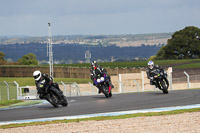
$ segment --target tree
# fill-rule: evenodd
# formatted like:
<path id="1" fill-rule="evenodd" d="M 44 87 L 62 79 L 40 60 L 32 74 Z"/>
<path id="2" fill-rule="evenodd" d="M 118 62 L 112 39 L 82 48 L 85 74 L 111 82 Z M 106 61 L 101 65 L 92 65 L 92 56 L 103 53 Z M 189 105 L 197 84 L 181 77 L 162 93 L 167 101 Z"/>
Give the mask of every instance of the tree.
<path id="1" fill-rule="evenodd" d="M 38 60 L 36 59 L 36 55 L 32 54 L 34 53 L 30 53 L 26 55 L 25 55 L 17 61 L 19 62 L 19 63 L 23 65 L 38 65 Z"/>
<path id="2" fill-rule="evenodd" d="M 4 60 L 5 54 L 2 52 L 0 52 L 0 65 L 2 65 L 6 64 L 5 58 Z"/>
<path id="3" fill-rule="evenodd" d="M 6 60 L 3 58 L 5 57 L 5 53 L 1 52 L 0 53 L 0 60 L 2 61 Z"/>
<path id="4" fill-rule="evenodd" d="M 167 45 L 164 46 L 157 52 L 156 59 L 186 59 L 199 58 L 200 56 L 200 29 L 196 27 L 192 26 L 187 26 L 189 27 L 186 27 L 182 30 L 178 31 L 173 34 L 171 39 L 168 39 Z"/>
<path id="5" fill-rule="evenodd" d="M 150 57 L 149 56 L 148 61 L 152 61 L 156 59 L 156 56 L 154 55 Z"/>

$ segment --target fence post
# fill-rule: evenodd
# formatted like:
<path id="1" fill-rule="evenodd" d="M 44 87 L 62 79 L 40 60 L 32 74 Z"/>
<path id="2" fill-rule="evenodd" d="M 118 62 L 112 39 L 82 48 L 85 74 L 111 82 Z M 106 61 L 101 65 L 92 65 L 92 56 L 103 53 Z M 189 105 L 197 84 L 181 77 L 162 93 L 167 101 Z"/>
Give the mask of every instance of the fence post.
<path id="1" fill-rule="evenodd" d="M 191 88 L 190 83 L 190 77 L 184 70 L 184 73 L 187 77 L 188 88 Z"/>
<path id="2" fill-rule="evenodd" d="M 122 86 L 121 73 L 120 75 L 119 73 L 119 92 L 122 93 L 123 92 L 122 87 Z"/>
<path id="3" fill-rule="evenodd" d="M 77 88 L 77 97 L 79 95 L 80 97 L 80 91 L 79 86 L 75 81 L 74 84 Z"/>
<path id="4" fill-rule="evenodd" d="M 19 91 L 19 85 L 15 80 L 14 83 L 17 87 L 17 99 L 18 101 Z"/>
<path id="5" fill-rule="evenodd" d="M 132 81 L 136 84 L 137 88 L 137 92 L 141 91 L 140 90 L 139 87 L 140 89 L 139 84 L 136 80 L 134 80 Z"/>
<path id="6" fill-rule="evenodd" d="M 94 95 L 94 86 L 90 81 L 89 83 L 91 87 L 92 93 L 92 95 Z M 97 89 L 97 91 L 98 91 L 98 90 Z"/>
<path id="7" fill-rule="evenodd" d="M 66 92 L 67 90 L 67 89 L 65 84 L 62 80 L 61 83 L 64 87 L 64 95 L 67 96 Z"/>
<path id="8" fill-rule="evenodd" d="M 9 86 L 6 81 L 3 82 L 6 84 L 7 88 L 7 98 L 9 101 Z"/>
<path id="9" fill-rule="evenodd" d="M 141 71 L 142 79 L 142 91 L 144 91 L 144 71 Z"/>
<path id="10" fill-rule="evenodd" d="M 172 90 L 172 67 L 169 67 L 168 70 L 168 77 L 170 90 Z"/>

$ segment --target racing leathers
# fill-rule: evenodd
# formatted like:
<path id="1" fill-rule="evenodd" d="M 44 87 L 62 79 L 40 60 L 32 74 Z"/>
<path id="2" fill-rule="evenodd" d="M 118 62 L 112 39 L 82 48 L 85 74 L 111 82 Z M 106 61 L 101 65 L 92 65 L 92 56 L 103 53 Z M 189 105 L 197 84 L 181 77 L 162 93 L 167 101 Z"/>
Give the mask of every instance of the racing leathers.
<path id="1" fill-rule="evenodd" d="M 53 87 L 59 90 L 59 95 L 62 96 L 63 96 L 63 94 L 59 87 L 57 83 L 53 83 L 53 78 L 48 76 L 47 74 L 42 74 L 40 79 L 37 81 L 35 81 L 37 92 L 38 93 L 40 98 L 42 99 L 44 98 L 44 94 L 45 94 L 48 88 L 49 87 Z"/>
<path id="2" fill-rule="evenodd" d="M 106 74 L 106 76 L 108 79 L 108 83 L 109 87 L 114 88 L 113 84 L 112 86 L 110 75 L 108 75 L 107 70 L 100 66 L 96 66 L 98 67 L 92 68 L 90 69 L 91 77 L 92 82 L 93 80 L 93 85 L 95 85 L 94 79 L 95 81 L 99 75 Z"/>
<path id="3" fill-rule="evenodd" d="M 146 70 L 147 78 L 150 79 L 150 85 L 156 85 L 156 84 L 154 81 L 154 77 L 153 76 L 156 70 L 158 69 L 164 73 L 165 73 L 163 69 L 157 65 L 153 66 L 153 68 L 151 69 L 148 67 Z M 156 87 L 157 87 L 158 86 L 156 86 Z"/>

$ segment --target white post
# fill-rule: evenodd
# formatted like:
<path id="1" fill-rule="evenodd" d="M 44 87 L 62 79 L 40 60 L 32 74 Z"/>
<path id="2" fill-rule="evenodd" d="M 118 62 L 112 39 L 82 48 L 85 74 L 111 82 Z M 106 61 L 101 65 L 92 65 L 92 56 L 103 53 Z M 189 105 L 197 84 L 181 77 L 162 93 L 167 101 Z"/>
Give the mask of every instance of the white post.
<path id="1" fill-rule="evenodd" d="M 92 93 L 92 95 L 94 95 L 94 86 L 90 81 L 89 83 L 91 87 Z"/>
<path id="2" fill-rule="evenodd" d="M 168 70 L 168 77 L 170 90 L 172 90 L 172 67 L 169 67 Z"/>
<path id="3" fill-rule="evenodd" d="M 76 88 L 77 86 L 77 91 L 76 89 L 77 93 L 77 97 L 79 95 L 80 96 L 81 95 L 80 92 L 79 85 L 75 82 L 74 83 Z"/>
<path id="4" fill-rule="evenodd" d="M 62 80 L 61 83 L 64 87 L 64 95 L 67 96 L 66 92 L 67 90 L 67 89 L 65 84 Z"/>
<path id="5" fill-rule="evenodd" d="M 17 99 L 18 101 L 19 91 L 19 85 L 15 80 L 14 83 L 17 87 Z"/>
<path id="6" fill-rule="evenodd" d="M 6 84 L 7 88 L 7 98 L 9 101 L 9 86 L 6 81 L 3 82 Z"/>
<path id="7" fill-rule="evenodd" d="M 132 81 L 136 84 L 137 88 L 137 92 L 141 91 L 140 90 L 139 87 L 140 89 L 139 84 L 136 80 L 134 80 Z"/>
<path id="8" fill-rule="evenodd" d="M 144 91 L 144 71 L 141 71 L 142 79 L 142 91 Z"/>
<path id="9" fill-rule="evenodd" d="M 190 78 L 188 74 L 184 71 L 184 73 L 187 77 L 188 88 L 191 88 L 190 83 Z"/>
<path id="10" fill-rule="evenodd" d="M 122 89 L 122 85 L 121 74 L 119 74 L 119 92 L 122 93 L 123 92 Z"/>

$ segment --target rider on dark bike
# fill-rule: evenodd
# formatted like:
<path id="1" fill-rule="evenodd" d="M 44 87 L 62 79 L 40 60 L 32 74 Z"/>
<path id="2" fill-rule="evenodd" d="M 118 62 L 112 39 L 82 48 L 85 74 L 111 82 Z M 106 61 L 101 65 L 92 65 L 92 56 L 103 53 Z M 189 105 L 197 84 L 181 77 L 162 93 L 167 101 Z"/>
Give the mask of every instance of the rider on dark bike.
<path id="1" fill-rule="evenodd" d="M 95 85 L 96 86 L 94 81 L 98 78 L 97 77 L 102 75 L 105 74 L 108 79 L 109 90 L 110 89 L 115 87 L 112 85 L 110 75 L 108 75 L 107 71 L 105 70 L 107 69 L 105 69 L 99 65 L 98 65 L 96 61 L 93 61 L 91 64 L 91 70 L 90 68 L 91 78 L 92 82 L 93 80 L 93 85 Z M 100 93 L 101 93 L 100 89 L 99 92 Z"/>

